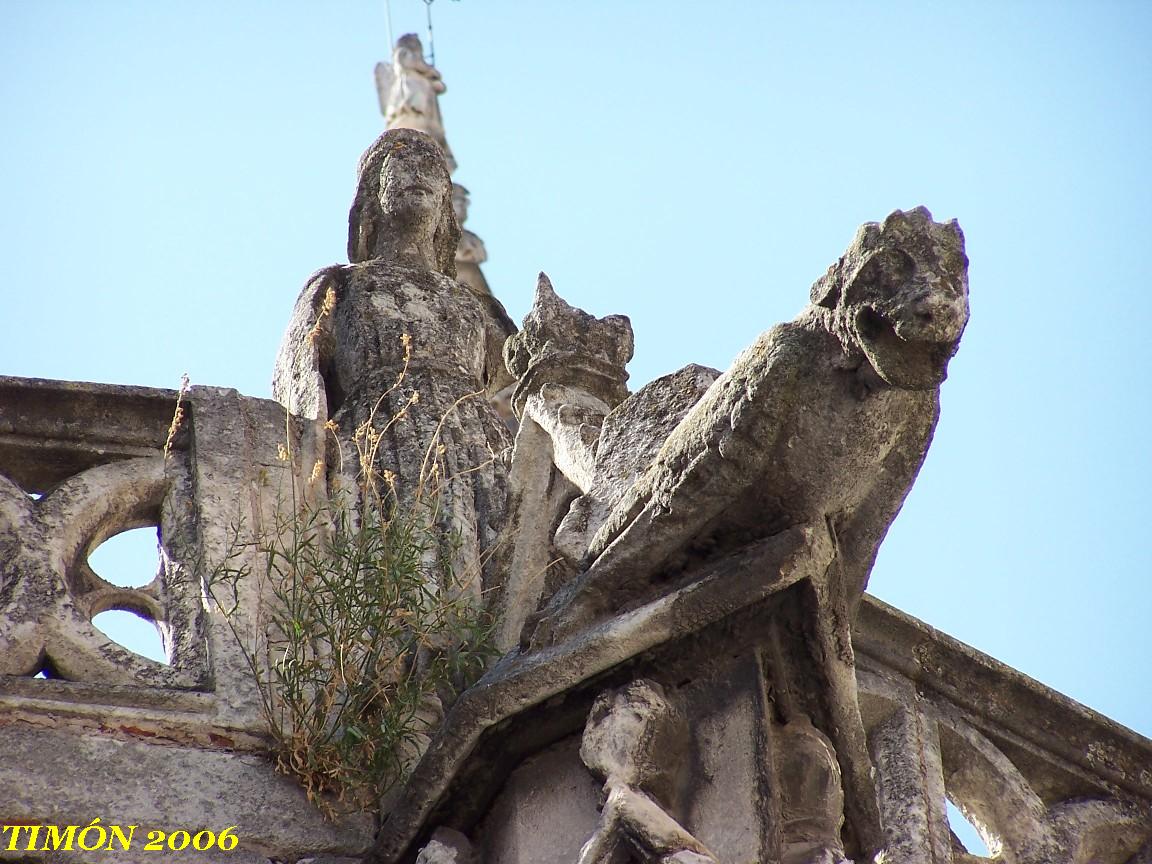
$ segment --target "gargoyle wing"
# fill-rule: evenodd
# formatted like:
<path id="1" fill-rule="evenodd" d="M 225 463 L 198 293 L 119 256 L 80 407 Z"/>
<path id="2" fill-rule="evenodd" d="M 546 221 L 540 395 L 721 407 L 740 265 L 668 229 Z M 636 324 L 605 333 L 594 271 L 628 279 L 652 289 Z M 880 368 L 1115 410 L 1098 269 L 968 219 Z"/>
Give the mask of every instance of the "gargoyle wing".
<path id="1" fill-rule="evenodd" d="M 736 360 L 732 368 L 716 381 L 670 435 L 651 466 L 622 499 L 590 544 L 588 570 L 568 589 L 557 593 L 542 622 L 546 627 L 531 640 L 538 645 L 545 634 L 556 643 L 644 593 L 647 585 L 690 545 L 706 537 L 743 498 L 749 485 L 763 481 L 764 465 L 793 408 L 797 380 L 805 373 L 797 352 L 779 349 L 786 336 L 778 327 L 765 334 Z"/>

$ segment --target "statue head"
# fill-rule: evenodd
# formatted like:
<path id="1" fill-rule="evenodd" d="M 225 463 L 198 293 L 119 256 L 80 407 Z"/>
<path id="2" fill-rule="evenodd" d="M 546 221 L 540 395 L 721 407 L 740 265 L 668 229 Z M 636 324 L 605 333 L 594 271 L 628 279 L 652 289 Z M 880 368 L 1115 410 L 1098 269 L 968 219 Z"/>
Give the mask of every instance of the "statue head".
<path id="1" fill-rule="evenodd" d="M 967 265 L 963 234 L 955 220 L 945 224 L 934 222 L 930 212 L 922 207 L 909 211 L 895 211 L 882 222 L 863 224 L 846 253 L 812 288 L 812 304 L 830 311 L 832 328 L 848 348 L 860 349 L 877 374 L 889 384 L 903 389 L 930 389 L 940 384 L 946 376 L 948 362 L 955 353 L 969 315 Z"/>
<path id="2" fill-rule="evenodd" d="M 403 68 L 426 67 L 421 39 L 415 33 L 409 33 L 401 36 L 396 43 L 393 56 L 396 64 Z"/>
<path id="3" fill-rule="evenodd" d="M 652 794 L 665 806 L 674 806 L 679 796 L 679 780 L 688 738 L 686 723 L 682 713 L 660 685 L 653 681 L 639 679 L 619 689 L 600 694 L 593 705 L 583 734 L 580 755 L 585 764 L 592 772 L 606 781 L 641 788 Z"/>
<path id="4" fill-rule="evenodd" d="M 455 257 L 460 231 L 452 206 L 452 186 L 443 154 L 437 144 L 427 134 L 411 129 L 399 128 L 387 131 L 377 139 L 360 160 L 358 186 L 349 217 L 348 253 L 350 262 L 357 263 L 387 257 L 398 249 L 415 244 L 426 251 L 434 270 L 452 278 L 456 276 Z"/>
<path id="5" fill-rule="evenodd" d="M 461 226 L 466 222 L 467 218 L 470 201 L 470 194 L 468 189 L 457 183 L 452 183 L 452 199 L 453 209 L 458 222 Z"/>

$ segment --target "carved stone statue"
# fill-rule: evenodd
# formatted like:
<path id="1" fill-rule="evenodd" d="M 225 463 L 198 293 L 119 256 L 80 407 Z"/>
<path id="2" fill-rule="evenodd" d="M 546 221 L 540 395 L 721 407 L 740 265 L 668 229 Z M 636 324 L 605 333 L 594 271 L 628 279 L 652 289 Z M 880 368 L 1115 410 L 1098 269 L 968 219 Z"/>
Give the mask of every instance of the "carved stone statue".
<path id="1" fill-rule="evenodd" d="M 960 227 L 935 223 L 922 207 L 861 228 L 847 253 L 812 288 L 812 304 L 793 322 L 777 326 L 760 337 L 708 391 L 667 438 L 652 464 L 622 497 L 594 535 L 585 553 L 581 578 L 553 599 L 539 644 L 561 638 L 650 595 L 654 581 L 665 584 L 696 561 L 716 556 L 797 525 L 826 525 L 838 547 L 838 570 L 832 586 L 848 615 L 864 589 L 877 548 L 907 494 L 925 456 L 938 415 L 938 390 L 968 318 L 966 261 Z"/>
<path id="2" fill-rule="evenodd" d="M 422 131 L 431 137 L 442 151 L 450 173 L 456 170 L 456 161 L 447 143 L 445 130 L 437 98 L 447 90 L 439 72 L 425 61 L 421 41 L 416 34 L 405 34 L 396 43 L 391 64 L 379 63 L 376 67 L 376 81 L 381 110 L 388 129 L 407 128 Z"/>
<path id="3" fill-rule="evenodd" d="M 440 150 L 428 136 L 414 130 L 398 129 L 385 132 L 361 158 L 358 189 L 350 214 L 348 254 L 351 264 L 326 268 L 311 278 L 298 299 L 278 356 L 273 385 L 274 396 L 295 413 L 335 422 L 342 453 L 329 459 L 329 482 L 347 476 L 356 462 L 352 438 L 366 423 L 382 436 L 376 452 L 376 469 L 391 472 L 401 499 L 438 474 L 440 517 L 448 528 L 461 533 L 456 573 L 478 572 L 505 517 L 505 457 L 512 441 L 486 396 L 508 383 L 500 353 L 508 328 L 506 313 L 490 295 L 481 296 L 453 279 L 458 228 L 451 204 L 451 182 Z"/>
<path id="4" fill-rule="evenodd" d="M 594 705 L 585 728 L 580 754 L 587 767 L 604 781 L 604 797 L 600 825 L 581 851 L 578 864 L 608 864 L 617 860 L 622 847 L 628 847 L 644 861 L 656 864 L 718 864 L 716 857 L 669 813 L 681 791 L 687 732 L 684 719 L 669 702 L 659 684 L 640 679 L 616 691 L 602 693 Z"/>
<path id="5" fill-rule="evenodd" d="M 569 338 L 570 326 L 555 326 L 557 301 L 539 289 L 533 315 L 539 320 L 506 346 L 510 369 L 520 376 L 513 404 L 550 438 L 554 466 L 580 492 L 554 532 L 552 548 L 575 572 L 535 616 L 527 615 L 522 643 L 532 651 L 579 642 L 594 630 L 692 584 L 699 573 L 742 558 L 793 531 L 816 532 L 827 539 L 805 541 L 832 550 L 831 561 L 799 585 L 782 580 L 771 614 L 780 642 L 771 660 L 770 685 L 786 696 L 778 713 L 785 732 L 801 717 L 810 717 L 836 757 L 849 829 L 861 848 L 878 849 L 881 829 L 858 699 L 850 627 L 880 542 L 907 495 L 926 453 L 938 415 L 938 390 L 967 321 L 967 262 L 958 225 L 937 224 L 923 208 L 863 226 L 846 253 L 812 288 L 812 303 L 797 319 L 766 332 L 689 407 L 668 394 L 673 390 L 697 395 L 709 379 L 706 370 L 685 371 L 674 384 L 655 382 L 590 423 L 584 404 L 603 403 L 601 376 L 573 377 L 571 360 L 561 366 L 545 359 Z M 824 815 L 824 837 L 797 838 L 796 861 L 840 855 L 831 827 L 840 815 Z M 655 431 L 672 419 L 677 421 L 645 468 L 630 469 L 650 450 L 617 428 Z M 757 566 L 731 565 L 739 579 L 776 579 L 770 559 Z M 807 799 L 803 789 L 782 795 L 782 809 Z M 710 579 L 698 595 L 722 590 Z"/>
<path id="6" fill-rule="evenodd" d="M 828 737 L 814 727 L 806 715 L 798 714 L 785 724 L 776 725 L 770 734 L 773 740 L 774 776 L 778 777 L 780 805 L 780 833 L 783 846 L 781 864 L 845 864 L 844 852 L 840 841 L 844 804 L 841 773 L 834 747 Z"/>

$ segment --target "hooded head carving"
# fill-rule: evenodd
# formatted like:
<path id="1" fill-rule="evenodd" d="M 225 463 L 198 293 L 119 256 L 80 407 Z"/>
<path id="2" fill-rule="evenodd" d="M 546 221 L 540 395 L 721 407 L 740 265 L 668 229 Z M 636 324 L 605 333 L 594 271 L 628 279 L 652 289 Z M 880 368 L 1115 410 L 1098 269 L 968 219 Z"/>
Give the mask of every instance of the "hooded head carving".
<path id="1" fill-rule="evenodd" d="M 431 245 L 435 271 L 451 278 L 456 276 L 455 257 L 460 231 L 453 209 L 451 182 L 443 154 L 432 138 L 414 129 L 400 128 L 387 131 L 377 139 L 360 160 L 357 191 L 349 216 L 348 256 L 352 264 L 389 256 L 390 251 L 408 242 Z"/>
<path id="2" fill-rule="evenodd" d="M 933 222 L 930 212 L 922 207 L 907 212 L 895 211 L 881 223 L 868 223 L 861 227 L 846 254 L 812 287 L 812 304 L 831 311 L 833 330 L 849 349 L 859 349 L 879 376 L 889 384 L 906 390 L 936 388 L 946 377 L 948 361 L 955 353 L 969 316 L 967 266 L 963 234 L 955 220 L 945 224 Z"/>

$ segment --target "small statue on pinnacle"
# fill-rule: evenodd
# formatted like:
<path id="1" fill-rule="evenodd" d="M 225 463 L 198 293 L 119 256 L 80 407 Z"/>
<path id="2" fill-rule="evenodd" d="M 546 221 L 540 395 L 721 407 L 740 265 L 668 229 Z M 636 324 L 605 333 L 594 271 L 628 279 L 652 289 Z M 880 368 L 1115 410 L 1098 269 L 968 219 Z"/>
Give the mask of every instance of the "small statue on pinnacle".
<path id="1" fill-rule="evenodd" d="M 434 140 L 444 155 L 450 173 L 455 171 L 457 164 L 447 143 L 444 125 L 438 102 L 439 95 L 445 92 L 446 87 L 438 70 L 424 60 L 422 41 L 414 34 L 404 34 L 394 46 L 391 64 L 381 62 L 376 65 L 375 74 L 381 111 L 385 119 L 387 129 L 408 128 L 424 132 Z"/>

